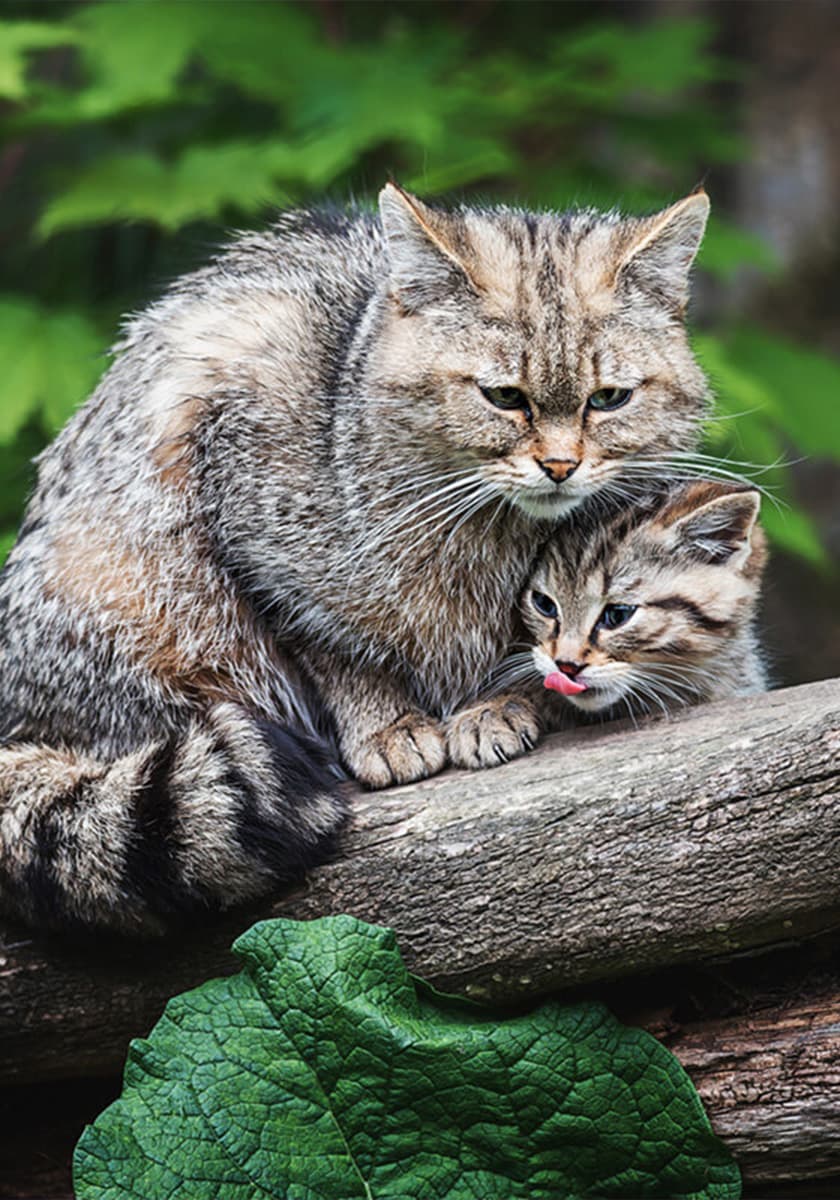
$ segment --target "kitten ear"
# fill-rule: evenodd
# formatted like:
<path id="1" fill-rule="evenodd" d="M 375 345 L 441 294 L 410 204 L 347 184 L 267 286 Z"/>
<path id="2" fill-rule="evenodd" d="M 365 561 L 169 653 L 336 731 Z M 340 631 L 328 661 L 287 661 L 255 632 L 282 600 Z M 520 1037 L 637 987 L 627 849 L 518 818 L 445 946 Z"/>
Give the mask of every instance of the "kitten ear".
<path id="1" fill-rule="evenodd" d="M 379 210 L 385 235 L 390 265 L 390 290 L 405 311 L 412 312 L 458 288 L 473 285 L 468 270 L 455 249 L 453 234 L 453 218 L 431 209 L 393 183 L 388 183 L 379 193 Z"/>
<path id="2" fill-rule="evenodd" d="M 734 488 L 727 485 L 702 481 L 691 485 L 662 513 L 662 520 L 669 526 L 678 544 L 703 561 L 711 563 L 724 563 L 738 570 L 750 558 L 760 506 L 760 492 L 750 489 Z"/>
<path id="3" fill-rule="evenodd" d="M 665 307 L 681 314 L 688 300 L 689 271 L 701 243 L 711 205 L 705 191 L 700 190 L 650 218 L 629 223 L 629 234 L 620 247 L 620 257 L 614 278 L 615 285 L 635 287 L 651 296 Z"/>

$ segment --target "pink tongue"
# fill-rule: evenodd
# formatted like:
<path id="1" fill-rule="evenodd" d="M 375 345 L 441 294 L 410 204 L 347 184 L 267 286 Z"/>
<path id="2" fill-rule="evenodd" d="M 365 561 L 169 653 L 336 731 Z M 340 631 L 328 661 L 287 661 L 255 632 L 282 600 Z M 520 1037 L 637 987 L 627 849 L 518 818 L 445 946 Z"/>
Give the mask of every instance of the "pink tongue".
<path id="1" fill-rule="evenodd" d="M 586 684 L 576 682 L 561 672 L 553 672 L 546 677 L 544 681 L 545 688 L 557 691 L 564 695 L 572 695 L 577 694 L 586 690 Z"/>

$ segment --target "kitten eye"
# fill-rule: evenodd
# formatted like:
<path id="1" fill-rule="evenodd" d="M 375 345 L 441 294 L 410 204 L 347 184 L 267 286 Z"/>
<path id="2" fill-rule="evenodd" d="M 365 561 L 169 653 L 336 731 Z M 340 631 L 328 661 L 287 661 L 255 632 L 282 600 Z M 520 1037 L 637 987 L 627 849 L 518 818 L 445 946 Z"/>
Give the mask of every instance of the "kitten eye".
<path id="1" fill-rule="evenodd" d="M 628 402 L 633 394 L 633 389 L 623 389 L 614 387 L 600 389 L 589 396 L 587 400 L 587 407 L 600 411 L 609 411 L 619 408 Z"/>
<path id="2" fill-rule="evenodd" d="M 538 591 L 533 591 L 531 597 L 533 606 L 540 615 L 550 619 L 558 619 L 559 614 L 556 604 L 548 595 Z"/>
<path id="3" fill-rule="evenodd" d="M 596 626 L 611 630 L 625 624 L 637 610 L 637 605 L 613 604 L 606 606 L 600 616 Z"/>
<path id="4" fill-rule="evenodd" d="M 485 398 L 495 407 L 505 410 L 522 410 L 530 420 L 531 412 L 528 398 L 522 390 L 513 386 L 486 387 L 479 385 L 481 391 Z"/>

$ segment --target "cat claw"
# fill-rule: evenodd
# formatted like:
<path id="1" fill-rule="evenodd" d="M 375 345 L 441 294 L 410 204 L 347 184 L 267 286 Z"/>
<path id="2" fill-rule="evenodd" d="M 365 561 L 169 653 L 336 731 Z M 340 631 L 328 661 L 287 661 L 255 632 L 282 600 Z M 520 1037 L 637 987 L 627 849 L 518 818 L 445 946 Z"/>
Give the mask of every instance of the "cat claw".
<path id="1" fill-rule="evenodd" d="M 408 714 L 384 729 L 368 737 L 345 754 L 348 766 L 359 781 L 373 788 L 382 788 L 411 782 L 428 777 L 442 770 L 446 763 L 446 743 L 440 724 L 422 714 Z"/>
<path id="2" fill-rule="evenodd" d="M 516 696 L 501 696 L 477 704 L 453 715 L 447 723 L 447 742 L 450 759 L 454 765 L 473 769 L 501 765 L 535 747 L 539 734 L 539 726 L 535 710 L 529 700 Z"/>

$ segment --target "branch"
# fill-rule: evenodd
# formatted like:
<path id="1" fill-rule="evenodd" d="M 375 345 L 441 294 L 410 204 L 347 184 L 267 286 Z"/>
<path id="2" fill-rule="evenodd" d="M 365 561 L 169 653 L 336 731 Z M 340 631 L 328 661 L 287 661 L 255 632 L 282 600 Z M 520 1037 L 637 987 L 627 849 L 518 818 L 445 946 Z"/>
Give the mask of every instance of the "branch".
<path id="1" fill-rule="evenodd" d="M 438 985 L 484 999 L 534 998 L 558 989 L 782 944 L 840 926 L 840 680 L 827 682 L 691 709 L 666 722 L 595 727 L 550 738 L 542 748 L 506 766 L 488 772 L 451 772 L 419 784 L 355 797 L 355 826 L 344 839 L 341 859 L 312 873 L 302 886 L 254 914 L 239 914 L 193 936 L 140 947 L 106 946 L 84 951 L 10 928 L 0 944 L 0 1082 L 112 1073 L 124 1059 L 128 1037 L 148 1032 L 168 997 L 213 975 L 237 969 L 228 944 L 256 915 L 307 918 L 344 911 L 394 929 L 409 967 Z M 772 1104 L 781 1075 L 766 1077 Z"/>

